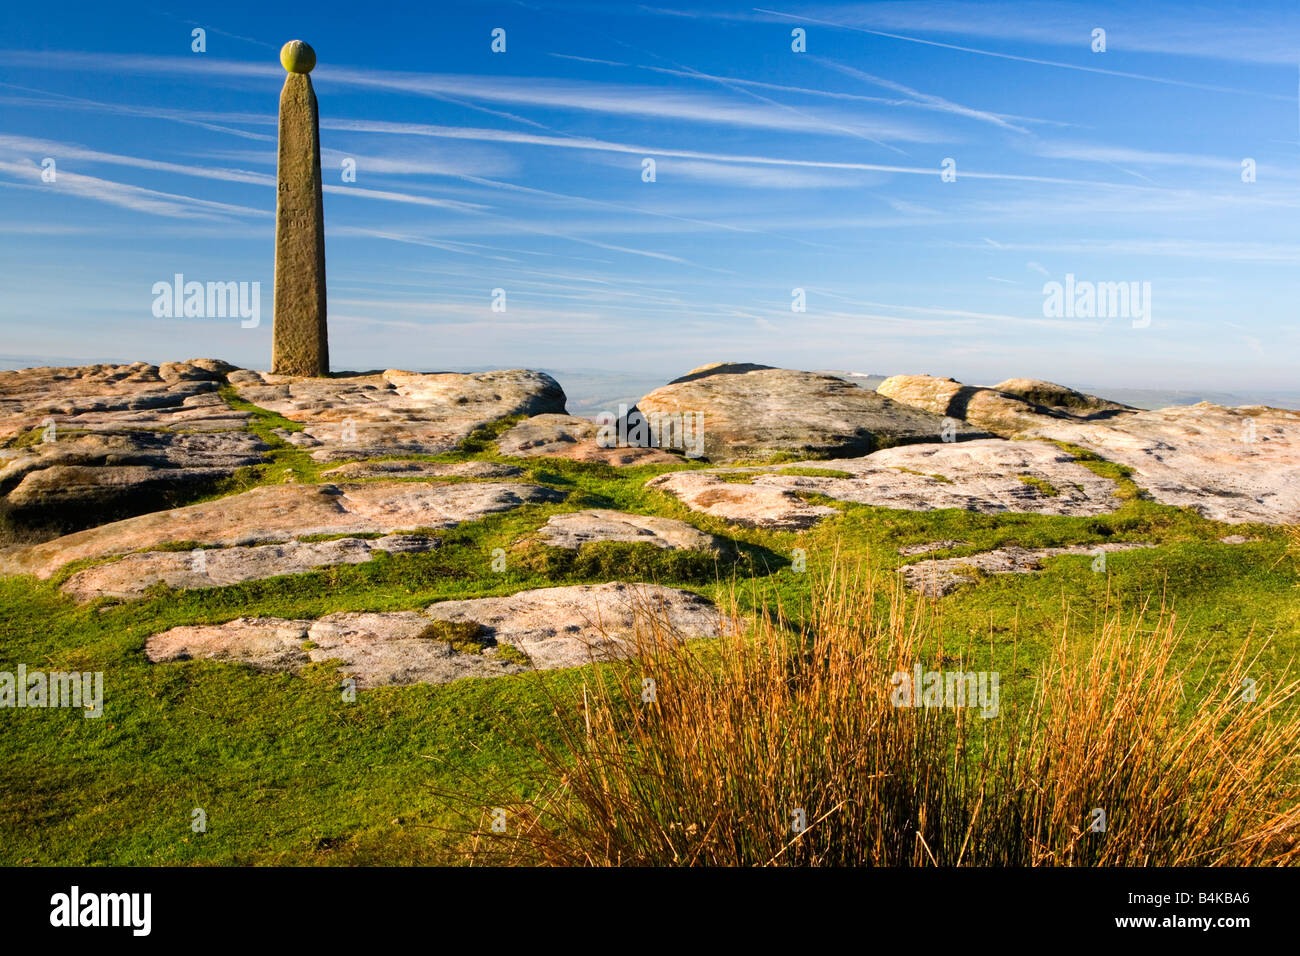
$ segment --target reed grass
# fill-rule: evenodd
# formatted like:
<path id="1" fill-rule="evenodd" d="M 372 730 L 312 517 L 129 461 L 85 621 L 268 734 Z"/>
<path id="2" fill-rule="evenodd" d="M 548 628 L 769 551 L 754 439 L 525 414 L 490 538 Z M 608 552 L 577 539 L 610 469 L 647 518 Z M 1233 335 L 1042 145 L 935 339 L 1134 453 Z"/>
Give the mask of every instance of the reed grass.
<path id="1" fill-rule="evenodd" d="M 1300 860 L 1300 682 L 1288 677 L 1251 688 L 1249 677 L 1261 646 L 1244 645 L 1227 667 L 1203 667 L 1208 646 L 1178 653 L 1183 637 L 1169 608 L 1112 609 L 1094 634 L 1079 634 L 1064 610 L 1052 652 L 1039 674 L 1001 682 L 998 716 L 985 719 L 979 707 L 898 706 L 894 675 L 922 662 L 927 670 L 975 670 L 972 648 L 953 656 L 941 642 L 937 604 L 907 596 L 895 574 L 884 584 L 871 572 L 837 566 L 813 587 L 811 606 L 792 618 L 778 605 L 739 616 L 735 592 L 719 639 L 685 642 L 648 606 L 639 613 L 633 658 L 593 668 L 578 699 L 552 698 L 558 734 L 532 742 L 548 772 L 536 793 L 521 799 L 516 788 L 483 780 L 456 796 L 464 824 L 463 862 L 557 865 L 1134 866 L 1291 864 Z"/>

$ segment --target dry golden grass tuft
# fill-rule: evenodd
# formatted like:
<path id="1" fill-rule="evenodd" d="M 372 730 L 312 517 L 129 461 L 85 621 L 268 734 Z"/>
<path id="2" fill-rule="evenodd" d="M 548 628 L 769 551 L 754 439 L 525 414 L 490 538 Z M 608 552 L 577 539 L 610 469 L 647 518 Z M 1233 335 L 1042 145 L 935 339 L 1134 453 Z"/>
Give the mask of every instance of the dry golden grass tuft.
<path id="1" fill-rule="evenodd" d="M 492 809 L 464 810 L 465 862 L 567 865 L 1083 865 L 1132 866 L 1288 864 L 1300 861 L 1300 727 L 1297 680 L 1246 691 L 1253 653 L 1244 647 L 1228 666 L 1197 682 L 1206 649 L 1178 657 L 1179 633 L 1170 612 L 1112 614 L 1083 646 L 1065 613 L 1050 661 L 1019 693 L 1004 679 L 999 716 L 984 720 L 978 708 L 896 707 L 892 676 L 922 662 L 926 670 L 980 669 L 943 654 L 933 605 L 909 599 L 899 586 L 839 568 L 818 583 L 802 630 L 791 627 L 780 607 L 753 614 L 714 642 L 681 642 L 652 612 L 642 615 L 636 659 L 595 668 L 578 701 L 553 699 L 559 743 L 535 744 L 549 775 L 537 796 L 522 801 L 508 785 L 459 796 L 459 805 L 504 809 L 505 833 L 492 832 Z M 1098 808 L 1105 812 L 1105 832 L 1091 829 Z"/>

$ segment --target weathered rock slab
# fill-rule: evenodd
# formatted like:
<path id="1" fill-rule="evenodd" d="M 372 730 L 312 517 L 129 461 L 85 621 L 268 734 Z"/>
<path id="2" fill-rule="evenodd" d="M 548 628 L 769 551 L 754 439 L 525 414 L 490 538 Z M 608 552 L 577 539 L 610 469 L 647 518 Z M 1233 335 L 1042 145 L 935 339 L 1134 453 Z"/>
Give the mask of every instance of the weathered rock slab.
<path id="1" fill-rule="evenodd" d="M 1107 542 L 1097 544 L 1028 549 L 1017 546 L 1009 546 L 967 556 L 925 560 L 902 566 L 898 569 L 912 589 L 934 598 L 943 597 L 965 584 L 977 581 L 982 574 L 1033 573 L 1039 571 L 1043 560 L 1063 555 L 1099 555 L 1137 549 L 1154 548 L 1154 544 L 1138 542 Z"/>
<path id="2" fill-rule="evenodd" d="M 497 642 L 507 642 L 528 656 L 537 668 L 562 668 L 626 656 L 635 651 L 638 637 L 650 643 L 657 639 L 713 638 L 721 633 L 723 622 L 716 607 L 708 600 L 691 592 L 657 585 L 616 583 L 527 590 L 507 597 L 439 602 L 425 612 L 438 620 L 478 622 Z M 656 635 L 649 626 L 652 621 L 666 629 Z"/>
<path id="3" fill-rule="evenodd" d="M 145 653 L 152 662 L 205 659 L 243 663 L 264 671 L 296 671 L 310 662 L 341 661 L 340 672 L 355 679 L 359 687 L 445 682 L 468 676 L 491 676 L 518 672 L 530 666 L 545 669 L 570 667 L 629 655 L 643 642 L 717 637 L 725 624 L 712 602 L 690 592 L 655 585 L 614 583 L 530 590 L 506 597 L 440 602 L 421 612 L 335 613 L 315 621 L 244 617 L 221 625 L 180 626 L 147 639 Z M 429 636 L 435 620 L 476 625 L 484 650 L 460 650 L 454 643 Z M 527 664 L 516 655 L 501 653 L 505 645 L 527 656 Z M 653 619 L 662 625 L 656 633 L 647 622 Z"/>
<path id="4" fill-rule="evenodd" d="M 800 531 L 811 527 L 824 517 L 840 513 L 836 508 L 808 503 L 789 490 L 764 485 L 729 482 L 719 475 L 702 471 L 685 471 L 665 474 L 650 480 L 645 486 L 662 490 L 677 497 L 691 510 L 717 517 L 737 525 L 780 531 Z"/>
<path id="5" fill-rule="evenodd" d="M 756 477 L 755 482 L 803 492 L 814 492 L 839 500 L 907 510 L 958 508 L 985 514 L 1009 513 L 1086 516 L 1108 513 L 1118 506 L 1115 483 L 1077 463 L 1072 455 L 1047 442 L 981 439 L 966 442 L 911 445 L 886 449 L 863 458 L 803 463 L 851 473 L 852 478 L 841 478 L 769 474 Z"/>
<path id="6" fill-rule="evenodd" d="M 304 644 L 311 621 L 272 618 L 241 618 L 216 626 L 181 626 L 151 637 L 146 641 L 145 652 L 148 659 L 155 662 L 177 660 L 208 659 L 247 664 L 263 671 L 295 670 L 310 661 Z"/>
<path id="7" fill-rule="evenodd" d="M 992 387 L 994 391 L 1018 397 L 1032 404 L 1056 413 L 1082 418 L 1099 418 L 1108 417 L 1118 412 L 1131 412 L 1137 410 L 1132 407 L 1047 381 L 1020 377 L 1006 380 Z"/>
<path id="8" fill-rule="evenodd" d="M 129 510 L 147 510 L 150 504 L 162 504 L 168 500 L 167 496 L 210 487 L 216 481 L 231 474 L 231 470 L 211 467 L 157 467 L 149 465 L 119 464 L 97 466 L 52 464 L 45 467 L 33 467 L 8 494 L 5 502 L 8 513 L 19 521 L 61 514 L 76 508 L 99 517 L 111 515 L 135 501 L 139 507 Z"/>
<path id="9" fill-rule="evenodd" d="M 1046 419 L 1025 428 L 1022 433 L 1076 444 L 1107 459 L 1133 468 L 1133 480 L 1156 500 L 1169 505 L 1192 508 L 1207 518 L 1227 523 L 1300 524 L 1300 412 L 1257 406 L 1232 408 L 1206 403 L 1118 415 L 1101 423 Z"/>
<path id="10" fill-rule="evenodd" d="M 965 442 L 907 445 L 882 450 L 861 458 L 803 462 L 792 467 L 812 467 L 850 473 L 848 478 L 790 474 L 758 468 L 668 473 L 646 483 L 675 495 L 691 508 L 736 523 L 779 530 L 805 529 L 836 509 L 807 503 L 799 494 L 816 494 L 847 502 L 916 511 L 957 508 L 985 514 L 1030 513 L 1054 515 L 1096 515 L 1113 511 L 1118 505 L 1115 483 L 1078 464 L 1069 453 L 1045 442 L 980 439 Z M 727 482 L 724 475 L 752 474 L 750 483 Z"/>
<path id="11" fill-rule="evenodd" d="M 989 388 L 967 386 L 953 379 L 924 375 L 897 375 L 887 379 L 876 388 L 878 393 L 906 405 L 959 421 L 1001 437 L 1010 437 L 1028 424 L 1032 424 L 1051 412 L 1045 408 L 1037 406 L 1020 395 Z"/>
<path id="12" fill-rule="evenodd" d="M 441 478 L 505 479 L 518 477 L 523 474 L 523 469 L 510 465 L 475 460 L 451 463 L 404 460 L 351 462 L 322 472 L 321 477 L 337 481 L 367 479 L 398 478 L 420 479 Z"/>
<path id="13" fill-rule="evenodd" d="M 380 373 L 324 378 L 296 378 L 263 373 L 230 377 L 242 398 L 306 426 L 302 431 L 285 433 L 286 440 L 309 451 L 314 460 L 327 461 L 449 452 L 478 428 L 507 416 L 564 412 L 565 393 L 552 377 L 537 371 L 513 370 L 476 373 L 418 373 L 388 369 Z"/>
<path id="14" fill-rule="evenodd" d="M 542 414 L 523 420 L 503 434 L 498 441 L 498 448 L 503 455 L 522 457 L 557 457 L 586 462 L 599 462 L 617 466 L 624 466 L 681 462 L 681 458 L 662 449 L 651 447 L 604 447 L 598 443 L 599 426 L 593 421 L 568 415 L 554 414 Z"/>
<path id="15" fill-rule="evenodd" d="M 265 486 L 214 501 L 138 516 L 0 554 L 0 574 L 34 574 L 44 579 L 69 562 L 153 549 L 166 543 L 185 542 L 224 548 L 268 544 L 314 536 L 381 534 L 423 529 L 443 529 L 527 504 L 564 500 L 564 494 L 544 487 L 514 482 L 482 482 L 428 483 L 383 481 L 351 484 Z"/>
<path id="16" fill-rule="evenodd" d="M 182 626 L 147 639 L 146 656 L 155 663 L 196 659 L 204 659 L 244 664 L 265 672 L 296 672 L 309 663 L 338 662 L 340 674 L 353 678 L 358 688 L 429 683 L 444 683 L 464 677 L 483 677 L 522 672 L 527 664 L 488 649 L 480 653 L 459 652 L 448 642 L 423 636 L 432 621 L 420 612 L 359 613 L 342 611 L 313 621 L 269 618 L 244 618 L 218 625 Z"/>
<path id="17" fill-rule="evenodd" d="M 442 529 L 531 503 L 559 502 L 565 498 L 563 493 L 549 488 L 516 482 L 483 482 L 450 483 L 372 482 L 339 486 L 343 506 L 352 514 L 371 523 L 371 530 L 387 533 L 404 529 Z"/>
<path id="18" fill-rule="evenodd" d="M 1300 521 L 1300 412 L 1259 406 L 1226 407 L 1205 402 L 1153 411 L 1138 410 L 1047 382 L 1013 378 L 991 389 L 967 386 L 950 379 L 913 375 L 892 377 L 879 386 L 880 393 L 920 409 L 952 416 L 1005 437 L 1050 439 L 1075 444 L 1106 459 L 1132 468 L 1134 481 L 1158 502 L 1197 510 L 1204 517 L 1228 523 L 1294 524 Z"/>
<path id="19" fill-rule="evenodd" d="M 647 415 L 703 413 L 703 456 L 712 462 L 731 462 L 785 456 L 829 457 L 860 455 L 897 444 L 940 440 L 944 433 L 943 416 L 903 404 L 834 376 L 748 364 L 721 364 L 697 369 L 640 399 L 636 407 Z M 963 439 L 981 434 L 956 420 L 949 429 L 954 438 Z"/>
<path id="20" fill-rule="evenodd" d="M 177 495 L 199 491 L 240 468 L 260 462 L 268 446 L 247 431 L 249 414 L 232 410 L 217 393 L 229 366 L 217 360 L 199 359 L 178 363 L 39 368 L 0 372 L 0 442 L 10 443 L 0 456 L 0 506 L 18 525 L 75 527 L 162 507 Z"/>
<path id="21" fill-rule="evenodd" d="M 897 549 L 898 554 L 905 556 L 911 556 L 958 547 L 967 546 L 969 542 L 953 539 L 942 539 L 934 541 L 915 544 L 901 547 Z"/>
<path id="22" fill-rule="evenodd" d="M 445 683 L 465 677 L 488 677 L 519 673 L 528 669 L 528 660 L 502 653 L 503 644 L 490 645 L 477 652 L 459 649 L 448 641 L 425 636 L 432 620 L 422 612 L 385 612 L 381 613 L 343 613 L 330 615 L 312 623 L 307 635 L 316 646 L 308 652 L 312 661 L 340 660 L 340 672 L 355 679 L 359 688 L 427 683 Z"/>
<path id="23" fill-rule="evenodd" d="M 243 428 L 249 418 L 246 413 L 233 411 L 215 394 L 223 380 L 225 363 L 198 359 L 183 363 L 81 366 L 77 367 L 42 367 L 0 372 L 0 443 L 9 441 L 27 432 L 40 431 L 48 427 L 44 420 L 51 419 L 57 431 L 108 431 L 137 429 L 158 430 L 216 431 Z"/>
<path id="24" fill-rule="evenodd" d="M 437 548 L 438 539 L 420 535 L 392 535 L 377 539 L 346 538 L 317 542 L 292 541 L 279 544 L 214 548 L 180 552 L 172 551 L 132 553 L 114 562 L 91 567 L 73 574 L 60 589 L 81 602 L 101 597 L 136 599 L 158 583 L 179 590 L 211 588 L 286 575 L 301 574 L 323 567 L 363 563 L 372 559 L 376 552 L 401 553 L 419 553 Z"/>
<path id="25" fill-rule="evenodd" d="M 730 542 L 702 531 L 685 522 L 674 519 L 598 509 L 552 515 L 538 533 L 539 539 L 548 546 L 575 549 L 587 544 L 605 541 L 650 544 L 658 548 L 690 550 L 720 555 L 732 551 Z"/>

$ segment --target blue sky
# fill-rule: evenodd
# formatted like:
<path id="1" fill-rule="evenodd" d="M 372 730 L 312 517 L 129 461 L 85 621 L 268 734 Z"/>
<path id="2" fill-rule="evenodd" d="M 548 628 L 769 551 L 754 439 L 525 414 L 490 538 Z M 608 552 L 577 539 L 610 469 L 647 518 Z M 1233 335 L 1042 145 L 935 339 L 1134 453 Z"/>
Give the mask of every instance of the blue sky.
<path id="1" fill-rule="evenodd" d="M 1090 386 L 1294 390 L 1300 361 L 1300 176 L 1300 11 L 1290 2 L 1221 10 L 1213 4 L 1054 3 L 684 4 L 661 6 L 608 3 L 311 4 L 290 13 L 273 4 L 8 4 L 0 15 L 0 360 L 9 365 L 215 356 L 265 369 L 270 356 L 276 115 L 282 42 L 299 37 L 315 46 L 322 131 L 331 349 L 335 369 L 532 367 L 625 370 L 666 379 L 713 360 L 877 372 L 928 372 L 986 384 L 1021 375 Z M 155 319 L 151 287 L 179 272 L 189 280 L 262 282 L 262 325 L 245 330 L 236 319 Z M 1045 318 L 1043 284 L 1066 278 L 1151 283 L 1151 325 L 1141 329 L 1125 318 Z M 193 27 L 206 29 L 206 53 L 191 52 Z M 506 30 L 506 53 L 491 52 L 492 29 Z M 506 289 L 506 313 L 491 311 L 492 289 Z M 43 158 L 56 159 L 57 181 L 41 182 Z M 807 312 L 792 312 L 792 289 L 805 289 Z M 806 30 L 806 52 L 792 52 L 792 29 Z M 342 182 L 343 159 L 356 160 L 357 182 Z M 944 158 L 956 160 L 956 182 L 939 176 Z M 1242 182 L 1243 159 L 1256 161 L 1256 182 Z M 1093 29 L 1106 30 L 1106 52 L 1093 52 Z M 643 182 L 643 159 L 655 159 L 655 182 Z"/>

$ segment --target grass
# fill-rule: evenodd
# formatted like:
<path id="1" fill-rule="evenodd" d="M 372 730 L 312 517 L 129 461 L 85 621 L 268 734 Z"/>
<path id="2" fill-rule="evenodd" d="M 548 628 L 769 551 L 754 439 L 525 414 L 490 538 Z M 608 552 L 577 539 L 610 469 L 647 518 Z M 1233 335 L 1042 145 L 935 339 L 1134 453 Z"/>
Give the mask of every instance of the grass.
<path id="1" fill-rule="evenodd" d="M 1026 474 L 1018 475 L 1019 480 L 1024 484 L 1035 489 L 1045 497 L 1055 497 L 1060 494 L 1059 490 L 1049 482 L 1044 479 L 1034 476 Z"/>
<path id="2" fill-rule="evenodd" d="M 1282 531 L 1264 526 L 1226 526 L 1144 498 L 1123 468 L 1082 452 L 1083 465 L 1117 480 L 1121 502 L 1114 513 L 1088 518 L 900 511 L 836 502 L 842 513 L 801 534 L 738 527 L 687 510 L 676 498 L 643 485 L 664 471 L 705 466 L 690 462 L 619 469 L 597 463 L 502 457 L 492 440 L 508 423 L 494 423 L 435 461 L 483 460 L 514 464 L 531 480 L 566 493 L 563 503 L 531 505 L 436 533 L 441 547 L 422 554 L 378 554 L 370 562 L 202 591 L 153 590 L 138 602 L 77 604 L 57 590 L 68 569 L 48 581 L 0 578 L 0 668 L 104 670 L 106 715 L 94 721 L 63 710 L 0 710 L 0 864 L 408 863 L 466 859 L 476 837 L 464 827 L 465 806 L 448 806 L 446 794 L 471 792 L 483 809 L 537 799 L 550 774 L 543 750 L 558 748 L 600 680 L 613 681 L 615 665 L 362 692 L 348 704 L 332 667 L 315 666 L 300 676 L 258 674 L 238 665 L 196 661 L 152 665 L 142 655 L 146 637 L 179 624 L 218 623 L 240 616 L 310 618 L 337 611 L 415 610 L 440 600 L 496 596 L 547 585 L 642 580 L 694 590 L 749 615 L 781 607 L 792 633 L 806 634 L 817 620 L 816 587 L 833 565 L 870 567 L 874 614 L 887 616 L 898 547 L 941 539 L 970 542 L 944 552 L 955 557 L 1011 543 L 1031 548 L 1131 540 L 1156 542 L 1159 548 L 1109 554 L 1104 575 L 1091 572 L 1089 555 L 1047 559 L 1038 575 L 997 575 L 940 601 L 927 621 L 923 650 L 973 660 L 1004 675 L 1004 706 L 1030 713 L 1034 681 L 1057 653 L 1065 607 L 1077 647 L 1088 649 L 1116 607 L 1166 606 L 1177 611 L 1180 641 L 1169 650 L 1171 666 L 1193 683 L 1229 673 L 1243 645 L 1261 647 L 1248 670 L 1265 694 L 1275 694 L 1300 646 L 1299 558 Z M 603 507 L 681 519 L 735 543 L 736 560 L 720 562 L 643 545 L 588 545 L 576 553 L 528 543 L 553 513 Z M 273 434 L 294 424 L 250 405 L 254 428 L 272 447 L 266 462 L 231 479 L 225 493 L 285 479 L 315 482 L 328 467 Z M 195 806 L 208 811 L 209 832 L 193 834 L 188 826 Z M 808 573 L 793 571 L 790 557 L 797 547 L 806 553 Z M 1218 543 L 1231 532 L 1258 538 L 1247 545 Z M 909 593 L 898 598 L 909 615 L 924 603 Z M 496 548 L 506 555 L 504 571 L 493 568 Z"/>
<path id="3" fill-rule="evenodd" d="M 954 482 L 949 477 L 935 473 L 926 473 L 903 466 L 890 466 L 896 470 L 904 473 L 916 475 L 929 478 L 943 484 L 950 484 Z"/>
<path id="4" fill-rule="evenodd" d="M 1050 441 L 1074 457 L 1075 461 L 1102 477 L 1111 479 L 1118 485 L 1116 496 L 1122 499 L 1130 500 L 1142 497 L 1142 491 L 1133 480 L 1133 469 L 1128 466 L 1108 461 L 1091 451 L 1075 444 L 1057 440 Z"/>
<path id="5" fill-rule="evenodd" d="M 1033 688 L 1026 703 L 985 722 L 993 708 L 899 706 L 899 676 L 923 660 L 928 668 L 983 667 L 945 654 L 928 607 L 908 602 L 896 582 L 886 589 L 889 605 L 881 609 L 879 583 L 835 568 L 813 591 L 811 614 L 799 628 L 777 608 L 751 614 L 748 627 L 703 648 L 678 641 L 653 614 L 642 619 L 637 658 L 599 671 L 584 689 L 582 710 L 555 721 L 558 738 L 536 744 L 548 771 L 540 793 L 521 801 L 507 787 L 495 795 L 511 824 L 503 835 L 481 826 L 481 807 L 470 800 L 462 818 L 470 862 L 566 865 L 886 866 L 1021 865 L 1266 865 L 1300 862 L 1300 732 L 1295 707 L 1300 682 L 1286 678 L 1266 695 L 1245 701 L 1240 690 L 1254 652 L 1243 644 L 1227 669 L 1209 684 L 1190 681 L 1197 654 L 1175 663 L 1182 638 L 1170 614 L 1111 614 L 1083 648 L 1067 623 L 1037 675 L 1019 679 Z M 649 679 L 658 692 L 650 700 L 641 692 Z"/>
<path id="6" fill-rule="evenodd" d="M 3 447 L 14 449 L 23 449 L 32 448 L 43 444 L 46 440 L 46 429 L 42 427 L 34 427 L 28 430 L 19 433 L 4 444 Z M 74 434 L 84 434 L 83 430 Z"/>
<path id="7" fill-rule="evenodd" d="M 849 478 L 853 477 L 852 473 L 836 469 L 801 466 L 795 467 L 781 467 L 774 469 L 776 473 L 785 476 L 843 478 Z"/>
<path id="8" fill-rule="evenodd" d="M 240 398 L 235 386 L 225 385 L 219 389 L 220 396 L 232 409 L 250 414 L 248 429 L 270 447 L 264 463 L 242 468 L 221 483 L 210 498 L 217 498 L 240 492 L 262 484 L 281 483 L 287 480 L 318 480 L 320 472 L 328 468 L 331 464 L 313 461 L 308 452 L 288 442 L 276 432 L 301 433 L 306 426 Z"/>

